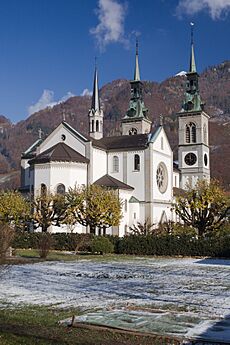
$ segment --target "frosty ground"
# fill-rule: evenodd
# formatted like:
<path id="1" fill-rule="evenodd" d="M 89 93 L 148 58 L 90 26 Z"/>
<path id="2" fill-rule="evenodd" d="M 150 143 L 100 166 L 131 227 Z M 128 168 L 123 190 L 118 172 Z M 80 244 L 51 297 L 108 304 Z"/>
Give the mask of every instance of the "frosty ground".
<path id="1" fill-rule="evenodd" d="M 172 334 L 189 338 L 200 336 L 205 339 L 229 342 L 230 336 L 230 260 L 198 259 L 136 258 L 107 261 L 81 260 L 70 262 L 47 262 L 13 266 L 1 280 L 0 285 L 0 304 L 3 309 L 6 305 L 19 306 L 23 304 L 52 305 L 60 307 L 80 307 L 83 313 L 77 320 L 81 321 L 118 327 L 128 329 L 165 334 Z"/>

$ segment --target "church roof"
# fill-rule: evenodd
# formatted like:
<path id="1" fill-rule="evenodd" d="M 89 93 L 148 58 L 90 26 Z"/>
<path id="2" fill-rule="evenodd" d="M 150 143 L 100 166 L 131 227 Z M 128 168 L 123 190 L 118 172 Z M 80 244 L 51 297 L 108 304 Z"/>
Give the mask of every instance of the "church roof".
<path id="1" fill-rule="evenodd" d="M 54 161 L 69 162 L 89 163 L 89 160 L 80 154 L 64 143 L 59 143 L 41 153 L 34 158 L 29 161 L 29 164 L 45 163 Z"/>
<path id="2" fill-rule="evenodd" d="M 99 185 L 103 187 L 107 187 L 115 189 L 133 190 L 134 188 L 129 185 L 126 184 L 118 180 L 107 174 L 101 177 L 101 178 L 94 182 L 94 184 Z"/>
<path id="3" fill-rule="evenodd" d="M 93 146 L 107 150 L 120 150 L 125 151 L 137 149 L 143 149 L 147 148 L 148 144 L 148 134 L 139 134 L 135 135 L 126 135 L 118 136 L 106 137 L 102 138 L 99 140 L 92 140 Z"/>
<path id="4" fill-rule="evenodd" d="M 40 138 L 36 140 L 27 150 L 22 153 L 21 158 L 33 158 L 35 156 L 37 147 L 43 142 L 43 139 Z"/>
<path id="5" fill-rule="evenodd" d="M 186 191 L 184 189 L 176 187 L 173 187 L 173 196 L 186 196 Z"/>

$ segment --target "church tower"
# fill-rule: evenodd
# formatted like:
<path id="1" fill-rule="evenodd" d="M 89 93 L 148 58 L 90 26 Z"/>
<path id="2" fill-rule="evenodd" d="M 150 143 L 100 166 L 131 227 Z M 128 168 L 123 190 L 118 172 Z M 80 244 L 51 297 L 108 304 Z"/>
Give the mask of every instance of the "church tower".
<path id="1" fill-rule="evenodd" d="M 148 110 L 145 106 L 143 99 L 143 85 L 140 79 L 140 75 L 138 55 L 138 41 L 136 41 L 136 52 L 135 61 L 134 80 L 130 81 L 131 87 L 131 96 L 129 104 L 129 108 L 126 113 L 125 117 L 122 120 L 122 135 L 129 135 L 138 134 L 149 133 L 151 129 L 151 122 L 148 117 Z"/>
<path id="2" fill-rule="evenodd" d="M 181 111 L 178 113 L 179 121 L 179 145 L 178 152 L 179 168 L 181 172 L 180 188 L 186 189 L 187 184 L 194 186 L 198 179 L 210 179 L 209 141 L 208 136 L 209 115 L 204 112 L 204 103 L 202 103 L 199 90 L 199 76 L 196 70 L 193 36 L 193 23 L 191 23 L 191 41 L 190 64 L 189 71 L 186 75 L 187 79 L 186 90 L 184 99 Z"/>
<path id="3" fill-rule="evenodd" d="M 92 138 L 97 139 L 101 139 L 103 136 L 103 111 L 100 106 L 99 92 L 98 83 L 98 76 L 97 67 L 95 66 L 94 80 L 93 89 L 92 101 L 91 108 L 89 111 L 89 134 Z"/>

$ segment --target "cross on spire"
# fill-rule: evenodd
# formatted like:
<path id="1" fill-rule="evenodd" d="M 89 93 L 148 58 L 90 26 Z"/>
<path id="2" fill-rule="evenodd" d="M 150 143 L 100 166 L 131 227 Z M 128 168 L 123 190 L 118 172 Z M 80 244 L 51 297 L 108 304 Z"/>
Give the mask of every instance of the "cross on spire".
<path id="1" fill-rule="evenodd" d="M 40 127 L 38 130 L 38 138 L 41 139 L 42 135 L 42 131 Z"/>

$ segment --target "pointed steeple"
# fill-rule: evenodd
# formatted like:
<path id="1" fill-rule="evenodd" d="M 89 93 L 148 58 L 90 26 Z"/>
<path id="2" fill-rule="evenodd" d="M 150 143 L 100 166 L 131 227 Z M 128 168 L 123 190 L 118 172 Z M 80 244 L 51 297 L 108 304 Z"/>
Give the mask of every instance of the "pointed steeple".
<path id="1" fill-rule="evenodd" d="M 94 73 L 93 92 L 92 99 L 91 108 L 89 111 L 89 135 L 95 139 L 101 139 L 103 136 L 103 110 L 101 110 L 100 105 L 99 91 L 98 82 L 98 74 L 97 70 L 96 59 L 95 60 L 95 69 Z"/>
<path id="2" fill-rule="evenodd" d="M 136 49 L 135 64 L 134 79 L 134 81 L 140 81 L 140 74 L 139 65 L 138 50 L 138 40 L 136 37 Z"/>
<path id="3" fill-rule="evenodd" d="M 195 61 L 194 46 L 193 35 L 193 31 L 194 23 L 191 22 L 190 24 L 191 26 L 191 45 L 190 62 L 189 73 L 196 73 L 196 65 Z"/>
<path id="4" fill-rule="evenodd" d="M 187 83 L 184 102 L 183 103 L 181 112 L 188 112 L 201 111 L 204 109 L 204 105 L 201 100 L 199 89 L 199 74 L 197 73 L 195 59 L 194 48 L 193 33 L 193 29 L 194 23 L 190 23 L 191 27 L 191 43 L 190 60 L 190 64 L 188 73 L 186 74 L 187 78 Z"/>
<path id="5" fill-rule="evenodd" d="M 138 56 L 138 42 L 136 39 L 136 47 L 135 62 L 134 79 L 130 81 L 131 87 L 131 96 L 129 106 L 129 108 L 126 114 L 126 117 L 139 118 L 148 117 L 148 110 L 145 106 L 143 99 L 143 85 L 140 79 L 139 61 Z"/>
<path id="6" fill-rule="evenodd" d="M 148 108 L 145 106 L 143 98 L 143 85 L 140 78 L 139 62 L 138 49 L 138 40 L 136 40 L 135 66 L 134 73 L 134 79 L 130 81 L 131 88 L 131 92 L 128 110 L 122 120 L 122 135 L 128 135 L 138 134 L 149 133 L 151 129 L 151 122 L 148 117 Z"/>
<path id="7" fill-rule="evenodd" d="M 98 84 L 98 75 L 96 61 L 95 62 L 95 69 L 94 76 L 93 91 L 92 100 L 91 109 L 98 110 L 99 112 L 100 108 L 99 91 Z"/>

